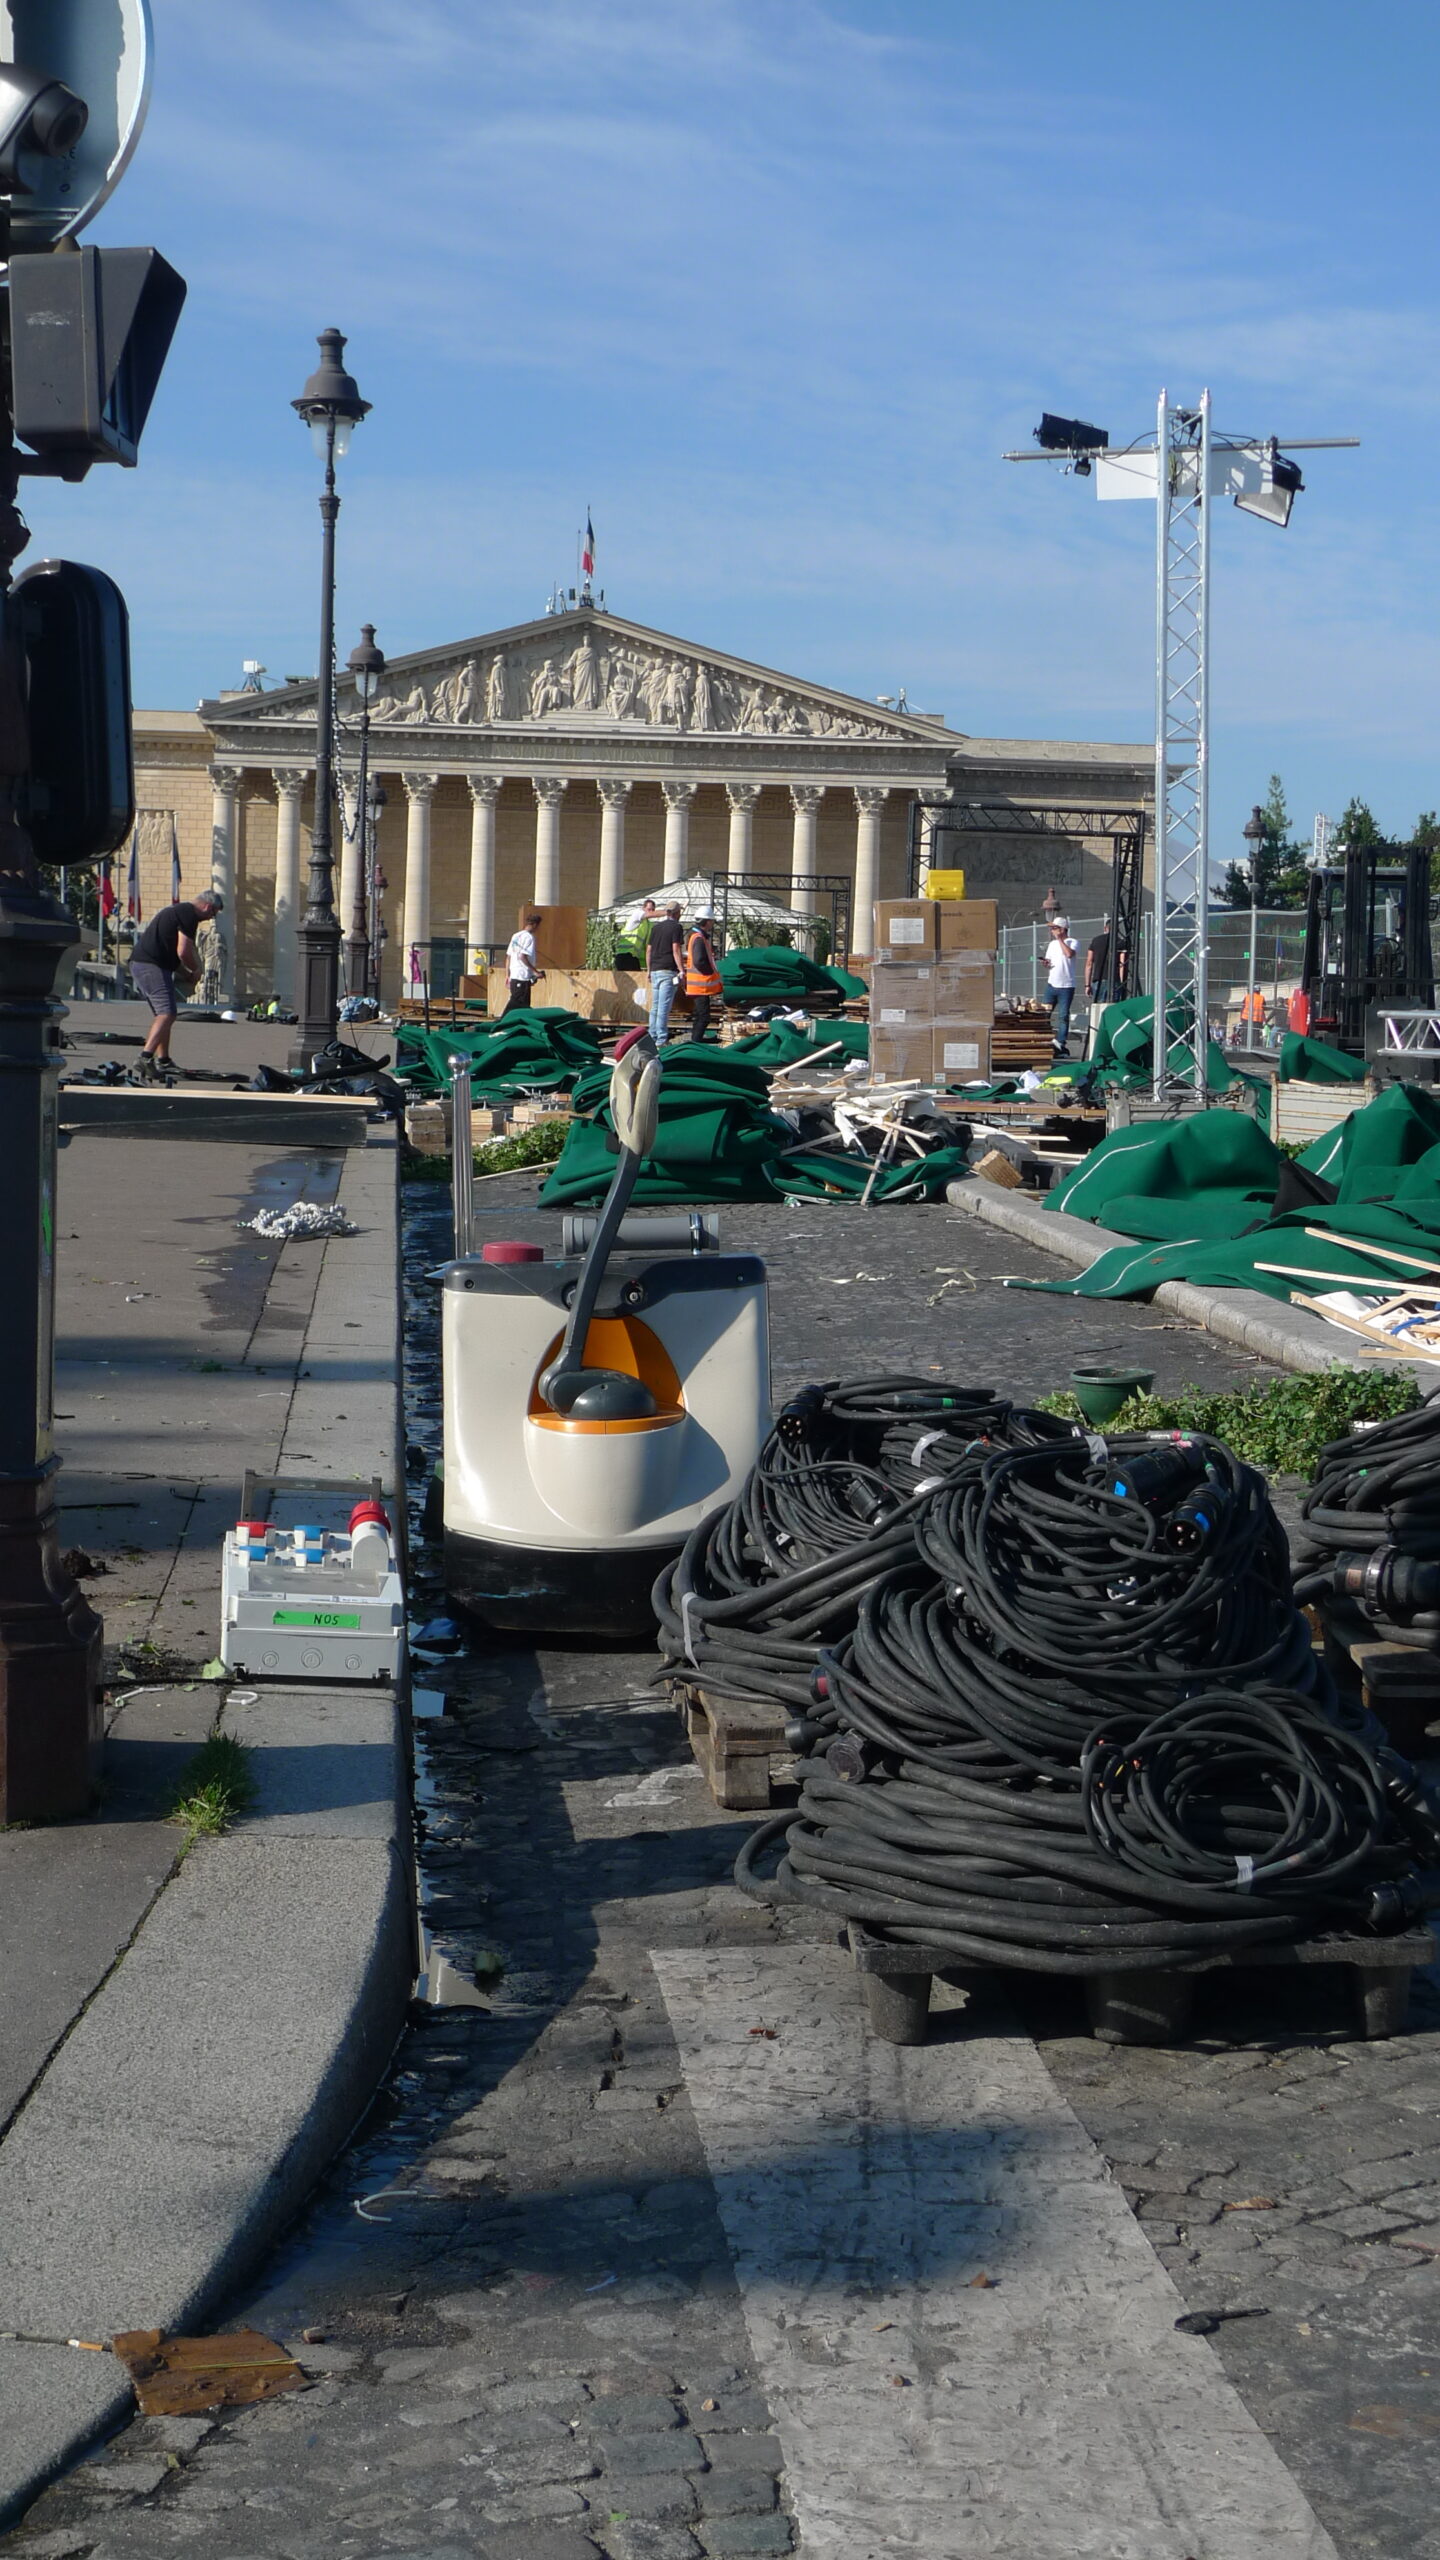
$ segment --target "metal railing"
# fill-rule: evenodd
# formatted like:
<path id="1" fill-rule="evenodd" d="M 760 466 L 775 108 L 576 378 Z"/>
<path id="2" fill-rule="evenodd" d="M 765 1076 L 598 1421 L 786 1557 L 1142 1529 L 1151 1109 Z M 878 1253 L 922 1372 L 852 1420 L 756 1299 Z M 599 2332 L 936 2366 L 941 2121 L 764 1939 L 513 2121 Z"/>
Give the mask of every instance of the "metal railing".
<path id="1" fill-rule="evenodd" d="M 1304 910 L 1259 910 L 1256 916 L 1254 985 L 1262 1007 L 1255 1046 L 1276 1046 L 1283 1033 L 1286 1002 L 1299 983 L 1305 935 Z M 1212 1028 L 1218 1037 L 1244 1038 L 1244 1004 L 1251 982 L 1251 911 L 1227 907 L 1211 909 L 1208 920 L 1208 988 Z M 1015 996 L 1044 997 L 1046 989 L 1045 953 L 1050 927 L 1040 921 L 1001 928 L 997 957 L 997 990 Z M 1131 973 L 1130 989 L 1148 993 L 1154 984 L 1154 916 L 1149 912 L 1142 915 L 1137 970 Z M 1077 1010 L 1083 1011 L 1084 965 L 1087 944 L 1104 928 L 1104 916 L 1069 918 L 1069 931 L 1077 946 Z"/>
<path id="2" fill-rule="evenodd" d="M 452 1226 L 454 1255 L 458 1259 L 473 1252 L 474 1224 L 474 1176 L 471 1071 L 468 1057 L 453 1054 L 449 1061 L 451 1081 Z"/>

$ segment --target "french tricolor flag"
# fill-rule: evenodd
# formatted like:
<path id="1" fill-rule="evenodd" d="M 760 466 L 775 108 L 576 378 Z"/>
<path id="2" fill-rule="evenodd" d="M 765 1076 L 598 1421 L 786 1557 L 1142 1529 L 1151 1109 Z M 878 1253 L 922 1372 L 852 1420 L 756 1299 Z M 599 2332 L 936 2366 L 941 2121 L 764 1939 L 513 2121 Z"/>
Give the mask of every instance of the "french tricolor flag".
<path id="1" fill-rule="evenodd" d="M 587 509 L 587 520 L 583 545 L 581 566 L 583 574 L 588 578 L 594 574 L 596 562 L 596 545 L 592 519 Z"/>

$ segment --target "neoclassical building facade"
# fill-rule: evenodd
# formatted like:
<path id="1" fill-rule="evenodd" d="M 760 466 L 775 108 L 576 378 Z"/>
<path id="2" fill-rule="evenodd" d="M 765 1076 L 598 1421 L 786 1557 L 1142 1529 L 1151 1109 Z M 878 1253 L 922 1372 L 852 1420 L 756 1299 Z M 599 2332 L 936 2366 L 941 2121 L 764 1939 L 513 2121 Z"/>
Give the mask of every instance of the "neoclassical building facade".
<path id="1" fill-rule="evenodd" d="M 702 869 L 757 878 L 802 911 L 830 902 L 819 882 L 846 883 L 854 953 L 869 952 L 874 899 L 905 893 L 913 856 L 924 866 L 937 817 L 948 808 L 1032 814 L 1043 830 L 1045 807 L 1143 811 L 1151 798 L 1151 759 L 1145 747 L 977 739 L 899 706 L 865 701 L 645 628 L 584 601 L 572 611 L 390 662 L 370 719 L 369 763 L 387 795 L 377 833 L 386 941 L 384 992 L 397 994 L 412 949 L 435 978 L 507 938 L 522 902 L 597 907 Z M 173 844 L 188 894 L 211 882 L 226 895 L 225 975 L 231 996 L 294 995 L 296 921 L 303 909 L 312 807 L 317 687 L 312 680 L 205 700 L 194 713 L 137 712 L 135 741 L 141 883 L 145 914 L 169 897 Z M 1079 836 L 1070 832 L 947 836 L 945 859 L 964 860 L 973 892 L 998 897 L 1003 921 L 1030 921 L 1049 884 L 1080 913 L 1103 909 L 1110 875 L 1104 828 Z M 341 780 L 353 811 L 360 707 L 343 672 L 337 694 Z M 337 902 L 347 918 L 360 854 L 357 829 L 337 833 Z"/>

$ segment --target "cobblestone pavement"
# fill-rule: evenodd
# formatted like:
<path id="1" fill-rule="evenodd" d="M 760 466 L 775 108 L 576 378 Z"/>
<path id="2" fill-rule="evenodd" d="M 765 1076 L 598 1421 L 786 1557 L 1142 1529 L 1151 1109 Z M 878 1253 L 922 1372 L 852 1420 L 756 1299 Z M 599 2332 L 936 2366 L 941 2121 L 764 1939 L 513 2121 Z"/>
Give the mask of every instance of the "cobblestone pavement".
<path id="1" fill-rule="evenodd" d="M 530 1647 L 497 1638 L 443 1672 L 450 1712 L 422 1727 L 417 1797 L 425 1919 L 481 1984 L 484 2007 L 416 2013 L 383 2096 L 295 2232 L 223 2320 L 247 2318 L 297 2344 L 314 2388 L 221 2421 L 139 2420 L 42 2498 L 3 2548 L 18 2560 L 125 2560 L 191 2548 L 219 2560 L 596 2560 L 733 2560 L 792 2549 L 796 2524 L 652 1951 L 766 1946 L 819 1932 L 740 1900 L 727 1879 L 745 1824 L 715 1810 L 654 1688 L 651 1654 Z M 1212 2347 L 1347 2560 L 1373 2553 L 1440 2560 L 1435 2490 L 1440 2419 L 1440 2148 L 1431 2119 L 1440 2082 L 1440 1999 L 1420 1985 L 1410 2035 L 1375 2047 L 1356 2043 L 1333 1985 L 1222 1978 L 1205 1986 L 1195 2041 L 1178 2051 L 1111 2050 L 1089 2041 L 1070 1990 L 1023 1985 L 1019 2010 L 1055 2081 L 1123 2185 L 1153 2247 L 1194 2310 L 1248 2312 L 1217 2327 Z M 1033 1393 L 1085 1358 L 1145 1359 L 1163 1383 L 1239 1376 L 1256 1365 L 1144 1307 L 1031 1297 L 986 1286 L 1001 1271 L 1041 1271 L 1029 1249 L 940 1212 L 730 1212 L 771 1261 L 778 1392 L 805 1378 L 911 1365 Z M 433 1301 L 416 1298 L 412 1409 L 416 1467 L 434 1424 Z M 422 1196 L 411 1239 L 417 1268 L 444 1253 L 443 1211 Z M 492 1232 L 547 1232 L 491 1201 Z M 1014 2015 L 982 1992 L 976 2024 Z"/>

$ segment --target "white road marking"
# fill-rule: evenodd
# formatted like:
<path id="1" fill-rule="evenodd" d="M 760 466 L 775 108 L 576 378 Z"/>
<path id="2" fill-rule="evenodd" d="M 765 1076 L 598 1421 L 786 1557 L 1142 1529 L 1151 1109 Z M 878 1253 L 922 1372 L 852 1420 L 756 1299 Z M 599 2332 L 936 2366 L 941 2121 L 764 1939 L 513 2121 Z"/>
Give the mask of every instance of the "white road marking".
<path id="1" fill-rule="evenodd" d="M 1184 2304 L 1028 2037 L 964 2036 L 909 2050 L 869 2035 L 853 1970 L 838 1949 L 795 1946 L 767 1951 L 662 1951 L 654 1954 L 738 2277 L 754 2352 L 782 2443 L 806 2560 L 1256 2560 L 1337 2560 L 1334 2545 L 1203 2341 L 1174 2332 Z"/>

